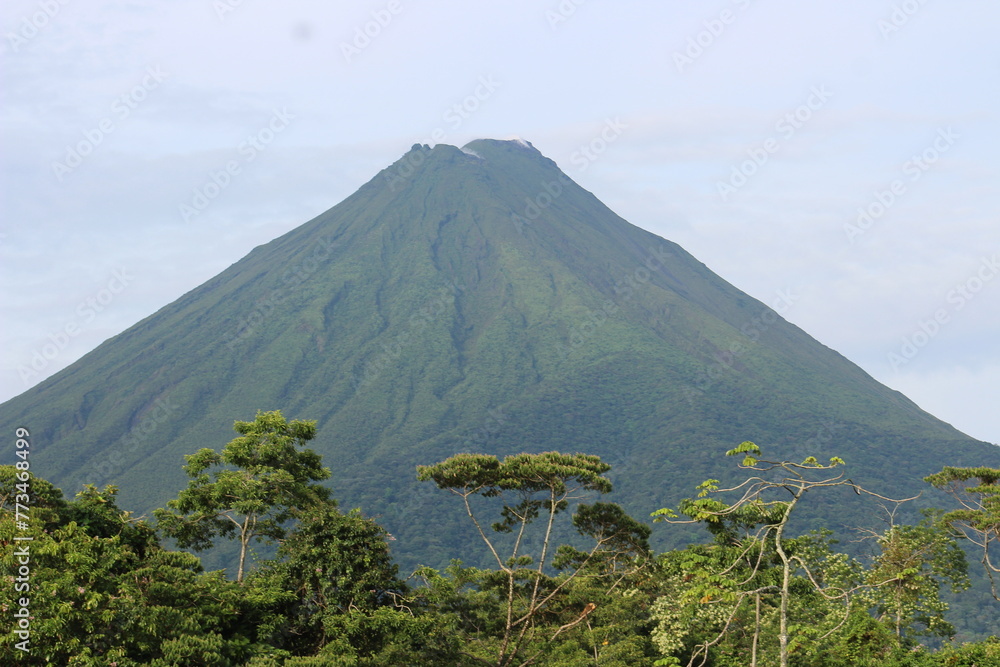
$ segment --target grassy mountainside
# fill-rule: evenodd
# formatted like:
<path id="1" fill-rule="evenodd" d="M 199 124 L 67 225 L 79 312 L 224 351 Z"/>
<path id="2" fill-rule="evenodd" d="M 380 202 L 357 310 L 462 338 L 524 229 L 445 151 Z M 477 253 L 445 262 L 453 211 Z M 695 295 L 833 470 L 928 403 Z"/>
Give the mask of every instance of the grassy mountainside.
<path id="1" fill-rule="evenodd" d="M 472 538 L 446 495 L 415 483 L 414 465 L 435 462 L 456 452 L 581 451 L 599 455 L 615 465 L 616 498 L 638 517 L 675 502 L 706 477 L 721 477 L 728 466 L 720 453 L 742 440 L 753 439 L 774 456 L 840 455 L 853 478 L 893 496 L 924 490 L 920 478 L 946 465 L 1000 465 L 1000 448 L 969 438 L 926 412 L 723 280 L 677 245 L 628 224 L 565 176 L 554 163 L 523 142 L 479 140 L 464 148 L 417 146 L 338 206 L 251 253 L 216 277 L 122 333 L 47 381 L 0 406 L 0 425 L 28 425 L 35 438 L 34 468 L 72 495 L 83 482 L 120 485 L 122 506 L 145 511 L 172 497 L 184 484 L 182 456 L 204 446 L 220 448 L 233 437 L 232 421 L 252 418 L 257 409 L 281 409 L 287 417 L 319 420 L 319 434 L 313 445 L 333 471 L 332 485 L 343 504 L 376 515 L 397 539 L 393 548 L 404 563 L 442 564 Z M 822 505 L 812 517 L 814 523 L 846 524 L 865 511 Z M 660 546 L 684 536 L 656 531 Z"/>

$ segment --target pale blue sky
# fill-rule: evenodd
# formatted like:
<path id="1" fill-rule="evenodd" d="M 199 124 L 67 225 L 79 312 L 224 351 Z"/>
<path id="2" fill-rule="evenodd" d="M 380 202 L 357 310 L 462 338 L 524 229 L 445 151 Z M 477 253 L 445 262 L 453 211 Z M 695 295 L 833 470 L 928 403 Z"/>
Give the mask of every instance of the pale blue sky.
<path id="1" fill-rule="evenodd" d="M 988 0 L 957 0 L 947 3 L 892 0 L 662 2 L 405 0 L 344 3 L 248 0 L 111 1 L 7 0 L 0 8 L 2 43 L 0 314 L 3 318 L 0 400 L 10 398 L 214 275 L 259 245 L 333 206 L 417 142 L 463 144 L 474 138 L 523 136 L 628 221 L 679 243 L 731 283 L 768 303 L 790 289 L 795 301 L 782 315 L 945 421 L 976 437 L 1000 443 L 1000 219 L 1000 41 L 1000 5 Z M 196 216 L 181 209 L 196 202 L 196 190 L 213 196 Z M 210 176 L 235 164 L 225 187 L 215 188 Z M 858 226 L 859 206 L 874 214 Z"/>

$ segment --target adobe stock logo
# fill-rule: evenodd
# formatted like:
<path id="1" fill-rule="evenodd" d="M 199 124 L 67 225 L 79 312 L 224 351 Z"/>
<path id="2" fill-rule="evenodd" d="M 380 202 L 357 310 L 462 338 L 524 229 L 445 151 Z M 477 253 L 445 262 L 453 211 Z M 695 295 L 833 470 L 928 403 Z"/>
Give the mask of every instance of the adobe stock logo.
<path id="1" fill-rule="evenodd" d="M 983 290 L 986 285 L 1000 274 L 1000 255 L 994 254 L 990 257 L 983 257 L 977 269 L 965 280 L 955 285 L 946 295 L 946 302 L 950 307 L 937 308 L 931 316 L 918 322 L 916 330 L 902 339 L 900 347 L 887 355 L 887 360 L 893 371 L 898 371 L 901 366 L 909 363 L 941 332 L 942 328 L 950 322 L 953 314 L 961 311 Z"/>
<path id="2" fill-rule="evenodd" d="M 579 172 L 583 172 L 607 150 L 610 145 L 619 139 L 623 132 L 629 126 L 621 121 L 618 116 L 613 119 L 607 118 L 601 132 L 588 143 L 579 147 L 571 156 L 570 161 L 578 168 Z"/>
<path id="3" fill-rule="evenodd" d="M 241 173 L 244 165 L 238 160 L 234 159 L 228 161 L 222 168 L 210 171 L 207 180 L 200 186 L 195 188 L 189 203 L 185 202 L 177 205 L 182 221 L 187 222 L 201 213 L 232 183 L 234 177 Z M 235 148 L 242 158 L 243 164 L 252 162 L 289 126 L 289 122 L 296 117 L 285 108 L 280 110 L 274 109 L 271 117 L 267 124 L 255 133 L 248 136 Z"/>
<path id="4" fill-rule="evenodd" d="M 893 5 L 893 10 L 887 19 L 881 19 L 877 22 L 877 26 L 884 39 L 889 39 L 890 35 L 898 31 L 907 24 L 920 10 L 927 0 L 904 0 L 902 3 Z"/>
<path id="5" fill-rule="evenodd" d="M 565 175 L 560 175 L 558 179 L 543 183 L 542 188 L 535 197 L 525 197 L 526 205 L 523 212 L 523 216 L 512 211 L 511 220 L 520 234 L 524 235 L 524 227 L 539 217 L 545 209 L 552 205 L 556 199 L 562 195 L 566 186 L 571 183 Z"/>
<path id="6" fill-rule="evenodd" d="M 555 30 L 560 24 L 565 22 L 573 16 L 581 5 L 585 4 L 586 0 L 561 0 L 556 8 L 547 10 L 545 14 L 546 19 L 551 29 Z"/>
<path id="7" fill-rule="evenodd" d="M 411 315 L 402 330 L 390 340 L 381 344 L 381 350 L 366 361 L 359 377 L 355 377 L 354 390 L 360 390 L 370 384 L 386 370 L 393 367 L 406 348 L 419 343 L 420 338 L 417 334 L 447 313 L 454 305 L 466 287 L 453 283 L 448 283 L 446 287 L 439 288 L 430 298 L 426 299 L 419 310 Z"/>
<path id="8" fill-rule="evenodd" d="M 687 40 L 686 47 L 681 51 L 673 51 L 673 59 L 679 73 L 683 74 L 684 70 L 691 65 L 716 43 L 717 39 L 723 35 L 727 28 L 736 21 L 738 14 L 729 9 L 724 9 L 715 17 L 702 22 L 703 29 Z M 750 5 L 752 0 L 732 0 L 734 4 L 741 10 L 746 10 Z"/>
<path id="9" fill-rule="evenodd" d="M 630 302 L 638 292 L 640 287 L 650 283 L 654 272 L 663 272 L 666 265 L 673 256 L 672 252 L 662 246 L 655 248 L 648 246 L 643 260 L 630 273 L 624 274 L 621 280 L 617 281 L 613 289 L 615 297 L 604 300 L 597 311 L 585 308 L 586 314 L 579 322 L 571 327 L 566 338 L 567 343 L 557 342 L 557 349 L 561 358 L 565 358 L 579 349 L 593 337 L 595 333 L 619 311 L 619 304 Z"/>
<path id="10" fill-rule="evenodd" d="M 383 9 L 371 12 L 371 19 L 362 26 L 356 26 L 352 42 L 340 42 L 340 49 L 347 63 L 351 63 L 354 58 L 358 56 L 371 45 L 403 10 L 401 3 L 397 0 L 390 0 Z"/>
<path id="11" fill-rule="evenodd" d="M 52 161 L 53 172 L 59 182 L 81 165 L 88 156 L 95 152 L 96 148 L 117 128 L 116 122 L 124 122 L 168 76 L 158 65 L 147 67 L 140 83 L 118 97 L 110 104 L 110 110 L 114 117 L 108 116 L 97 122 L 95 127 L 81 131 L 83 138 L 74 144 L 66 146 L 63 162 Z"/>
<path id="12" fill-rule="evenodd" d="M 327 237 L 321 237 L 313 246 L 309 255 L 284 271 L 281 278 L 281 285 L 273 289 L 264 297 L 258 300 L 249 314 L 245 317 L 241 317 L 236 327 L 231 334 L 227 334 L 226 346 L 231 351 L 235 349 L 236 345 L 246 340 L 257 331 L 258 327 L 265 322 L 275 308 L 292 294 L 319 269 L 322 264 L 328 260 L 338 243 Z"/>
<path id="13" fill-rule="evenodd" d="M 158 397 L 145 411 L 142 418 L 110 448 L 102 452 L 103 459 L 92 467 L 89 480 L 96 485 L 102 483 L 125 466 L 128 461 L 128 455 L 133 454 L 161 424 L 167 423 L 182 407 L 171 402 L 169 396 Z"/>
<path id="14" fill-rule="evenodd" d="M 38 4 L 39 10 L 28 16 L 23 17 L 17 31 L 8 32 L 6 36 L 12 51 L 16 53 L 32 39 L 58 15 L 63 5 L 68 4 L 68 0 L 41 0 Z"/>
<path id="15" fill-rule="evenodd" d="M 684 385 L 683 390 L 690 405 L 694 407 L 697 399 L 703 396 L 719 381 L 731 373 L 739 372 L 738 359 L 758 342 L 761 336 L 779 322 L 780 317 L 793 307 L 800 297 L 790 289 L 776 291 L 776 297 L 772 302 L 770 307 L 766 307 L 739 328 L 739 333 L 751 343 L 744 343 L 741 338 L 733 338 L 726 347 L 720 347 L 714 356 L 714 363 L 706 366 L 697 373 L 695 385 Z"/>
<path id="16" fill-rule="evenodd" d="M 244 0 L 215 0 L 213 7 L 220 22 L 225 20 L 227 15 L 233 12 L 243 4 Z"/>
<path id="17" fill-rule="evenodd" d="M 749 158 L 732 167 L 729 180 L 716 182 L 717 191 L 723 202 L 745 185 L 782 147 L 781 141 L 773 136 L 766 139 L 759 147 L 750 147 L 746 152 Z M 825 85 L 811 86 L 810 93 L 803 103 L 784 115 L 775 122 L 774 127 L 784 141 L 788 141 L 813 118 L 814 114 L 825 106 L 833 94 Z"/>
<path id="18" fill-rule="evenodd" d="M 857 209 L 856 224 L 845 223 L 843 228 L 848 241 L 852 245 L 856 243 L 856 238 L 863 235 L 895 205 L 909 190 L 903 179 L 894 179 L 886 188 L 873 190 L 873 199 L 866 205 Z M 953 147 L 960 135 L 950 127 L 938 129 L 937 135 L 930 145 L 918 154 L 913 155 L 900 166 L 901 172 L 912 183 L 917 182 L 946 153 Z"/>
<path id="19" fill-rule="evenodd" d="M 26 385 L 40 378 L 40 373 L 68 347 L 71 339 L 79 335 L 114 301 L 118 294 L 122 293 L 134 279 L 124 268 L 113 272 L 111 279 L 97 292 L 79 303 L 75 310 L 76 318 L 69 321 L 60 329 L 48 335 L 48 341 L 33 350 L 29 364 L 21 364 L 16 368 L 21 379 Z"/>
<path id="20" fill-rule="evenodd" d="M 442 115 L 442 120 L 448 124 L 452 131 L 456 130 L 485 104 L 502 84 L 491 75 L 481 75 L 473 91 L 458 102 L 449 106 Z M 442 143 L 448 136 L 448 130 L 442 125 L 432 131 L 428 139 L 414 146 L 402 159 L 400 165 L 394 169 L 387 169 L 384 173 L 384 177 L 388 183 L 390 191 L 395 192 L 425 161 L 431 144 Z M 425 151 L 422 146 L 428 146 Z"/>

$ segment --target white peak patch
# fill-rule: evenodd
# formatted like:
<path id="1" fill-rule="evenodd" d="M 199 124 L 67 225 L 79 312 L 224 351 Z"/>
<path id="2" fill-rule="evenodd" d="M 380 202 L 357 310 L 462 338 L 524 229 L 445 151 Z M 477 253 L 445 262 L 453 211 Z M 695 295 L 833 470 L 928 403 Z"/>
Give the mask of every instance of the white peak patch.
<path id="1" fill-rule="evenodd" d="M 505 141 L 512 141 L 517 143 L 526 148 L 534 148 L 531 144 L 519 136 L 515 135 L 510 136 L 505 138 Z"/>

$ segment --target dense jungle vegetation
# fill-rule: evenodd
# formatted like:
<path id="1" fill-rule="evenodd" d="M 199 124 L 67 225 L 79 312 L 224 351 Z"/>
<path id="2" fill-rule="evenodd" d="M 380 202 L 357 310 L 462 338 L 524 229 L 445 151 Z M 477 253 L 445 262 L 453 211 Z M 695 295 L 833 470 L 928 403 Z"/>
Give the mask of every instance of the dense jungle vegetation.
<path id="1" fill-rule="evenodd" d="M 359 510 L 343 511 L 322 482 L 330 474 L 318 455 L 304 446 L 316 433 L 315 422 L 285 419 L 280 412 L 260 412 L 252 422 L 235 422 L 238 436 L 220 451 L 201 449 L 185 459 L 189 484 L 151 518 L 137 517 L 116 505 L 116 488 L 88 486 L 72 500 L 24 465 L 0 466 L 2 567 L 8 582 L 2 605 L 0 661 L 20 665 L 256 665 L 476 665 L 627 666 L 658 665 L 851 667 L 1000 666 L 1000 640 L 954 641 L 945 597 L 968 588 L 970 568 L 963 546 L 976 552 L 975 571 L 1000 572 L 989 556 L 1000 540 L 1000 469 L 946 468 L 924 481 L 952 493 L 953 506 L 926 512 L 917 525 L 896 525 L 894 511 L 906 502 L 853 483 L 839 458 L 770 461 L 756 444 L 746 441 L 726 453 L 744 481 L 727 487 L 709 478 L 675 508 L 650 509 L 657 524 L 653 528 L 599 497 L 611 491 L 610 466 L 594 455 L 551 452 L 505 456 L 461 453 L 415 471 L 420 482 L 435 485 L 441 501 L 462 507 L 490 566 L 466 567 L 470 554 L 456 553 L 450 567 L 401 574 L 391 558 L 392 535 Z M 845 553 L 827 530 L 795 533 L 790 522 L 799 507 L 821 502 L 835 488 L 877 499 L 886 508 L 886 529 L 859 534 L 868 548 L 862 556 Z M 653 554 L 647 541 L 653 530 L 671 530 L 673 523 L 699 526 L 704 539 L 683 549 Z M 240 545 L 236 572 L 205 571 L 195 554 L 227 539 Z M 254 559 L 253 546 L 276 544 L 274 558 Z M 566 525 L 576 531 L 576 539 L 556 544 Z"/>

